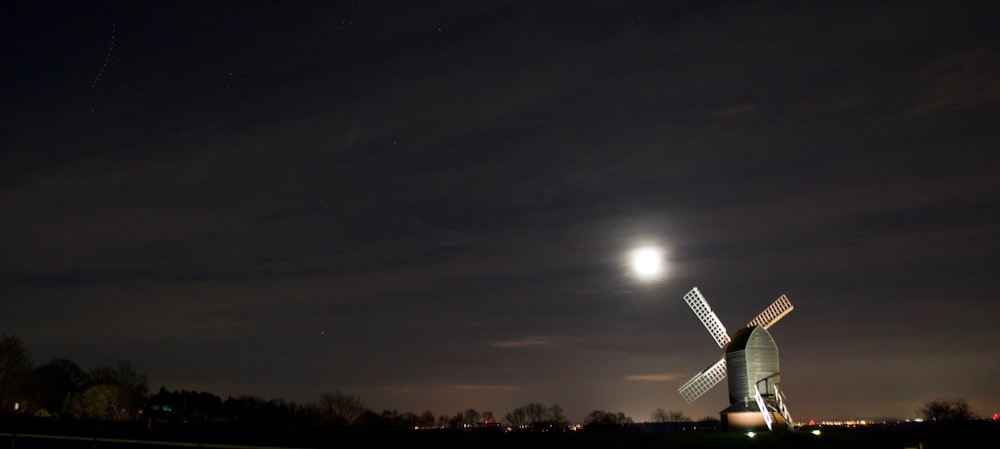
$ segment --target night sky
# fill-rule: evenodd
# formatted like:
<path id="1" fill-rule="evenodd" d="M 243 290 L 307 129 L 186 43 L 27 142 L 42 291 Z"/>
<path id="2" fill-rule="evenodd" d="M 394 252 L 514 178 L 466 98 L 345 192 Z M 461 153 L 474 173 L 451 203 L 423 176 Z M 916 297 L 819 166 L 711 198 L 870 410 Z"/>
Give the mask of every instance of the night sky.
<path id="1" fill-rule="evenodd" d="M 308 402 L 331 390 L 357 394 L 369 408 L 450 414 L 469 408 L 502 414 L 528 402 L 559 403 L 574 423 L 595 409 L 626 412 L 639 422 L 660 406 L 700 419 L 728 406 L 725 383 L 688 406 L 675 390 L 722 354 L 681 297 L 697 285 L 726 325 L 735 331 L 784 292 L 796 309 L 771 329 L 781 351 L 782 387 L 795 419 L 887 416 L 910 419 L 927 399 L 963 397 L 983 416 L 1000 410 L 1000 288 L 1000 29 L 995 2 L 847 2 L 855 4 L 644 1 L 361 1 L 357 2 L 231 2 L 18 3 L 4 8 L 0 172 L 0 332 L 19 336 L 37 363 L 67 357 L 85 369 L 130 359 L 151 385 Z M 654 244 L 666 250 L 667 275 L 658 282 L 638 282 L 625 262 L 628 250 Z"/>

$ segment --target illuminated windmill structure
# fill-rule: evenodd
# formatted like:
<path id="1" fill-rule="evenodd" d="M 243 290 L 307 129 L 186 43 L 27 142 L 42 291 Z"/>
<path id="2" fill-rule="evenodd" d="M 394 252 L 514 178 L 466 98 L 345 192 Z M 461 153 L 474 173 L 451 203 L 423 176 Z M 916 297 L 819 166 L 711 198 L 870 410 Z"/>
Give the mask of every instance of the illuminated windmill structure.
<path id="1" fill-rule="evenodd" d="M 743 429 L 748 430 L 766 427 L 773 430 L 777 426 L 785 425 L 790 429 L 794 429 L 794 423 L 786 408 L 783 394 L 780 390 L 780 372 L 777 346 L 767 329 L 793 310 L 793 306 L 784 294 L 755 318 L 731 337 L 696 286 L 695 287 L 683 297 L 686 302 L 705 326 L 720 348 L 725 348 L 725 353 L 721 358 L 680 387 L 679 392 L 688 405 L 728 376 L 730 405 L 721 414 L 723 427 L 732 430 Z"/>

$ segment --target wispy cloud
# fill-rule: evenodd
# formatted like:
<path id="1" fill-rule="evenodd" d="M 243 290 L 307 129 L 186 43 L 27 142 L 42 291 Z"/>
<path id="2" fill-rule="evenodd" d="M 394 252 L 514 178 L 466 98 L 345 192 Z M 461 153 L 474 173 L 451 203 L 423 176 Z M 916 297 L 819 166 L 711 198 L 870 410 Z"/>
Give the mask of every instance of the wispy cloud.
<path id="1" fill-rule="evenodd" d="M 678 373 L 662 373 L 660 374 L 634 374 L 625 376 L 625 380 L 632 381 L 657 382 L 668 382 L 678 380 L 683 378 L 683 375 Z"/>
<path id="2" fill-rule="evenodd" d="M 413 393 L 417 389 L 412 386 L 400 385 L 391 385 L 389 386 L 384 386 L 376 387 L 371 390 L 375 391 L 395 393 Z"/>
<path id="3" fill-rule="evenodd" d="M 472 390 L 481 391 L 485 390 L 500 391 L 516 391 L 520 390 L 520 387 L 507 385 L 486 385 L 464 384 L 451 385 L 452 388 L 462 390 Z"/>
<path id="4" fill-rule="evenodd" d="M 594 295 L 600 293 L 597 289 L 577 288 L 563 288 L 559 290 L 563 293 L 574 295 Z"/>
<path id="5" fill-rule="evenodd" d="M 962 109 L 1000 101 L 1000 51 L 996 48 L 979 48 L 972 50 L 966 50 L 937 61 L 926 70 L 924 74 L 926 89 L 923 95 L 908 109 L 908 115 L 920 115 L 933 113 L 944 110 Z"/>
<path id="6" fill-rule="evenodd" d="M 491 346 L 501 348 L 519 348 L 545 346 L 553 346 L 552 342 L 543 338 L 533 337 L 527 337 L 522 339 L 496 342 L 492 343 Z"/>

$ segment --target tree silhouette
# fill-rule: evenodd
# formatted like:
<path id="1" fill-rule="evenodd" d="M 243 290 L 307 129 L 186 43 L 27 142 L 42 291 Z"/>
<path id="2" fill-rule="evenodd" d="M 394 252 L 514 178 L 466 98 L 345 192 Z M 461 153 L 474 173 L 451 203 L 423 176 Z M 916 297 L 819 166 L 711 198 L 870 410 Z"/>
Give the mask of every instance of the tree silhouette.
<path id="1" fill-rule="evenodd" d="M 615 413 L 601 410 L 594 410 L 588 414 L 584 421 L 583 429 L 593 431 L 619 431 L 627 429 L 633 422 L 632 418 L 620 411 Z"/>
<path id="2" fill-rule="evenodd" d="M 429 428 L 435 426 L 435 416 L 431 411 L 427 410 L 420 414 L 417 421 L 417 427 L 422 428 Z"/>
<path id="3" fill-rule="evenodd" d="M 90 373 L 90 382 L 95 385 L 106 384 L 116 385 L 128 390 L 132 391 L 141 396 L 145 396 L 148 392 L 146 376 L 137 372 L 130 361 L 124 360 L 118 362 L 114 367 L 106 366 L 99 366 L 92 369 Z"/>
<path id="4" fill-rule="evenodd" d="M 32 361 L 21 340 L 17 336 L 2 334 L 0 338 L 0 410 L 12 410 L 14 402 L 20 399 L 23 394 L 22 389 L 26 373 L 31 369 Z"/>
<path id="5" fill-rule="evenodd" d="M 958 398 L 949 400 L 939 399 L 929 401 L 919 408 L 918 412 L 925 420 L 934 421 L 967 421 L 973 419 L 974 415 L 965 399 Z"/>
<path id="6" fill-rule="evenodd" d="M 35 369 L 32 374 L 32 380 L 29 386 L 31 398 L 37 408 L 43 408 L 52 413 L 56 413 L 63 416 L 70 416 L 72 412 L 69 399 L 81 393 L 90 382 L 89 377 L 80 367 L 70 360 L 62 359 L 55 359 Z"/>
<path id="7" fill-rule="evenodd" d="M 528 403 L 513 410 L 504 415 L 504 419 L 508 426 L 515 429 L 534 428 L 545 428 L 552 429 L 565 427 L 567 423 L 562 407 L 557 404 L 550 406 L 546 406 L 540 403 Z"/>
<path id="8" fill-rule="evenodd" d="M 321 418 L 328 424 L 352 425 L 366 410 L 365 406 L 357 396 L 346 394 L 339 391 L 329 393 L 325 393 L 320 396 L 317 406 L 317 410 Z"/>
<path id="9" fill-rule="evenodd" d="M 463 413 L 463 417 L 462 424 L 468 427 L 474 426 L 478 424 L 482 421 L 481 415 L 477 410 L 470 408 Z"/>

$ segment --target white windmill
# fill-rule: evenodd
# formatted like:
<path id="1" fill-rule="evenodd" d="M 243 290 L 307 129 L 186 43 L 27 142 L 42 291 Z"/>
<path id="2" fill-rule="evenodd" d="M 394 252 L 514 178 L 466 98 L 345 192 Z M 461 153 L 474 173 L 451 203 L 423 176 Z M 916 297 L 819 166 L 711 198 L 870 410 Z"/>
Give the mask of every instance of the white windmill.
<path id="1" fill-rule="evenodd" d="M 794 423 L 786 408 L 783 394 L 780 390 L 780 375 L 777 346 L 767 329 L 793 310 L 793 306 L 784 294 L 749 323 L 731 337 L 698 289 L 696 286 L 683 298 L 705 326 L 720 348 L 725 348 L 724 356 L 678 388 L 681 396 L 690 404 L 728 376 L 730 405 L 721 414 L 723 427 L 729 429 L 753 429 L 765 427 L 772 430 L 783 423 L 790 429 L 794 429 Z"/>

